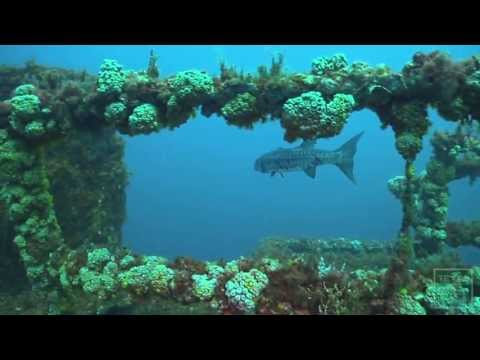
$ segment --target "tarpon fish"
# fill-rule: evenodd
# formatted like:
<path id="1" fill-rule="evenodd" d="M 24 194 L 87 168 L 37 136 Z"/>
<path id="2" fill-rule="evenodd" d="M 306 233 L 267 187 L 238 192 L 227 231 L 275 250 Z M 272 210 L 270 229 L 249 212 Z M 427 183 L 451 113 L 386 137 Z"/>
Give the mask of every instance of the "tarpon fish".
<path id="1" fill-rule="evenodd" d="M 271 174 L 273 176 L 278 173 L 283 177 L 285 172 L 289 172 L 304 171 L 310 178 L 315 178 L 317 166 L 329 164 L 335 165 L 354 183 L 356 183 L 353 172 L 354 162 L 354 158 L 357 148 L 357 144 L 363 133 L 363 131 L 349 140 L 336 150 L 322 150 L 314 148 L 316 140 L 307 140 L 297 147 L 289 149 L 280 148 L 263 155 L 255 161 L 254 169 L 259 172 Z"/>

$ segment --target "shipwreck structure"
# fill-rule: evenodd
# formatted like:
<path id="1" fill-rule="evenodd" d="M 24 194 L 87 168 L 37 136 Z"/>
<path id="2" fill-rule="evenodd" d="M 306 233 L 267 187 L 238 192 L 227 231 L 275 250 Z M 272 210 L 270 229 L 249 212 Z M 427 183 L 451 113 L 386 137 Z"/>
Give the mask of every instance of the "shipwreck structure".
<path id="1" fill-rule="evenodd" d="M 278 270 L 271 261 L 246 259 L 223 264 L 207 264 L 183 258 L 171 263 L 162 258 L 137 255 L 122 247 L 121 226 L 125 218 L 125 191 L 128 175 L 123 163 L 124 144 L 118 133 L 133 136 L 171 130 L 183 125 L 198 112 L 207 117 L 217 115 L 233 126 L 249 129 L 257 122 L 280 121 L 287 142 L 332 137 L 340 134 L 352 112 L 368 108 L 377 114 L 382 128 L 391 127 L 395 134 L 395 147 L 405 161 L 405 173 L 389 181 L 388 187 L 402 203 L 404 217 L 400 219 L 397 245 L 390 254 L 389 268 L 376 276 L 376 292 L 370 294 L 364 312 L 398 312 L 400 302 L 415 301 L 408 287 L 412 279 L 409 265 L 413 259 L 426 258 L 442 252 L 445 246 L 480 245 L 480 222 L 448 223 L 448 183 L 467 176 L 473 183 L 480 174 L 480 55 L 456 62 L 443 52 L 427 53 L 416 53 L 400 72 L 394 72 L 385 65 L 372 66 L 364 62 L 350 62 L 341 54 L 314 59 L 309 73 L 285 73 L 281 56 L 274 58 L 270 66 L 259 66 L 256 74 L 248 74 L 222 63 L 218 77 L 199 70 L 186 70 L 163 79 L 158 69 L 156 55 L 152 53 L 146 71 L 127 71 L 115 60 L 104 60 L 97 77 L 86 73 L 46 67 L 30 62 L 21 68 L 0 67 L 0 243 L 3 277 L 17 283 L 25 283 L 46 294 L 59 312 L 71 312 L 75 303 L 96 311 L 120 304 L 131 304 L 148 296 L 158 296 L 186 303 L 208 301 L 224 311 L 259 312 L 274 308 L 287 313 L 294 308 L 326 310 L 325 301 L 342 295 L 329 290 L 326 282 L 305 278 L 311 292 L 320 294 L 307 304 L 279 299 L 274 287 L 283 284 L 277 277 L 302 271 L 298 261 L 288 262 L 289 270 Z M 430 125 L 428 107 L 435 108 L 444 119 L 459 124 L 455 133 L 436 132 L 432 141 L 434 153 L 426 169 L 420 172 L 413 165 Z M 357 275 L 364 285 L 373 278 Z M 261 292 L 271 295 L 260 300 Z"/>

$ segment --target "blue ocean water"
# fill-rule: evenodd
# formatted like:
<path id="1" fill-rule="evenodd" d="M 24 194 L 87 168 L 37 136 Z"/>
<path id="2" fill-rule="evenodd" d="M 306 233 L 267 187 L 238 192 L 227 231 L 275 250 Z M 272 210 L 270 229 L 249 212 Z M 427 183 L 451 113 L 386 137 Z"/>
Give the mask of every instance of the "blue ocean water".
<path id="1" fill-rule="evenodd" d="M 323 166 L 318 169 L 316 179 L 311 179 L 303 173 L 289 173 L 284 177 L 273 177 L 253 171 L 253 163 L 258 156 L 279 147 L 293 147 L 300 143 L 288 144 L 283 141 L 283 131 L 277 121 L 256 125 L 253 131 L 229 126 L 219 117 L 204 118 L 200 115 L 174 131 L 165 131 L 147 136 L 127 137 L 126 164 L 133 174 L 127 192 L 127 221 L 124 227 L 124 243 L 135 251 L 169 257 L 187 255 L 202 259 L 234 258 L 251 252 L 262 237 L 273 235 L 296 236 L 341 236 L 353 238 L 390 241 L 395 238 L 401 219 L 401 204 L 389 193 L 386 183 L 391 177 L 402 174 L 404 163 L 394 148 L 394 137 L 391 129 L 381 130 L 379 121 L 375 114 L 366 110 L 353 114 L 341 135 L 317 143 L 318 148 L 335 149 L 360 131 L 364 131 L 355 160 L 356 185 L 352 184 L 336 167 Z M 161 76 L 167 76 L 183 70 L 198 69 L 218 75 L 220 58 L 248 72 L 255 72 L 258 65 L 270 64 L 273 54 L 284 54 L 286 70 L 294 72 L 309 71 L 311 62 L 316 57 L 344 53 L 350 61 L 362 60 L 372 64 L 384 63 L 398 72 L 416 51 L 427 52 L 437 50 L 447 51 L 457 60 L 480 53 L 480 46 L 276 46 L 0 46 L 0 63 L 17 66 L 34 57 L 39 64 L 97 72 L 104 58 L 116 59 L 128 69 L 146 69 L 149 51 L 153 48 L 158 55 Z M 449 218 L 471 220 L 480 214 L 480 189 L 477 183 L 470 187 L 467 180 L 451 183 Z M 431 111 L 433 125 L 429 135 L 436 129 L 453 129 L 455 124 L 447 122 Z M 423 169 L 431 153 L 429 137 L 424 141 L 424 150 L 416 161 L 417 169 Z"/>

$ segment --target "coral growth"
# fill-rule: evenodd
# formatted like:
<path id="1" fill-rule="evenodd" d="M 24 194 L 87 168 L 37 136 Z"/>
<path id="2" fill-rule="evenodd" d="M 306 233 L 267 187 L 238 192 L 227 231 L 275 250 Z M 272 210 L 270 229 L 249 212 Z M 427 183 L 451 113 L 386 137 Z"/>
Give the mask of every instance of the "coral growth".
<path id="1" fill-rule="evenodd" d="M 138 106 L 134 108 L 133 113 L 129 116 L 128 121 L 130 129 L 132 134 L 149 133 L 155 131 L 159 129 L 160 125 L 157 120 L 157 110 L 154 105 L 150 104 L 144 104 Z"/>
<path id="2" fill-rule="evenodd" d="M 40 99 L 36 95 L 28 94 L 23 95 L 18 95 L 12 98 L 9 102 L 12 108 L 10 115 L 10 124 L 14 130 L 28 138 L 32 138 L 33 139 L 42 137 L 47 131 L 47 127 L 51 127 L 53 123 L 48 123 L 48 118 L 49 110 L 45 109 L 41 109 Z"/>
<path id="3" fill-rule="evenodd" d="M 39 148 L 36 153 L 30 152 L 26 144 L 21 140 L 14 140 L 8 137 L 6 130 L 0 130 L 0 163 L 2 170 L 1 181 L 3 185 L 0 194 L 0 201 L 6 204 L 9 219 L 15 226 L 16 237 L 14 241 L 17 246 L 28 277 L 31 281 L 43 286 L 51 285 L 55 280 L 58 267 L 58 256 L 62 250 L 63 239 L 60 228 L 55 215 L 52 196 L 49 191 L 50 186 L 44 166 L 44 154 Z"/>
<path id="4" fill-rule="evenodd" d="M 169 86 L 175 95 L 169 99 L 168 103 L 169 107 L 181 106 L 181 105 L 193 107 L 200 105 L 204 100 L 213 95 L 215 91 L 213 79 L 207 73 L 195 70 L 186 71 L 180 72 L 168 81 Z"/>
<path id="5" fill-rule="evenodd" d="M 161 260 L 155 257 L 148 257 L 144 264 L 130 268 L 129 270 L 118 275 L 119 280 L 122 287 L 127 289 L 137 295 L 144 295 L 151 289 L 154 293 L 163 294 L 169 293 L 167 292 L 175 286 L 174 277 L 175 279 L 175 272 L 171 269 L 161 262 Z"/>
<path id="6" fill-rule="evenodd" d="M 329 73 L 330 72 L 337 72 L 343 70 L 347 68 L 348 64 L 347 60 L 344 54 L 337 54 L 331 57 L 320 57 L 313 60 L 312 65 L 312 74 L 317 76 L 321 76 Z"/>
<path id="7" fill-rule="evenodd" d="M 245 127 L 251 127 L 253 120 L 257 117 L 256 106 L 256 98 L 252 94 L 248 93 L 242 93 L 237 96 L 222 107 L 221 110 L 222 115 L 224 116 L 228 123 L 241 125 L 245 123 Z"/>
<path id="8" fill-rule="evenodd" d="M 122 67 L 117 61 L 109 59 L 105 59 L 101 67 L 98 76 L 96 92 L 102 93 L 108 95 L 117 95 L 121 93 L 126 79 L 126 74 Z"/>
<path id="9" fill-rule="evenodd" d="M 354 98 L 350 95 L 340 94 L 336 94 L 331 102 L 326 102 L 320 92 L 312 91 L 305 93 L 298 97 L 289 99 L 283 106 L 282 124 L 287 130 L 286 138 L 292 140 L 298 137 L 305 139 L 314 139 L 320 137 L 331 137 L 339 134 L 346 122 L 355 104 Z"/>
<path id="10" fill-rule="evenodd" d="M 268 283 L 268 276 L 256 269 L 252 269 L 248 272 L 239 272 L 230 280 L 225 285 L 226 292 L 225 293 L 228 298 L 230 303 L 236 308 L 242 311 L 249 313 L 254 312 L 256 305 L 256 301 L 259 296 Z"/>
<path id="11" fill-rule="evenodd" d="M 107 106 L 107 107 L 104 114 L 105 120 L 109 123 L 120 123 L 125 118 L 127 109 L 125 105 L 121 102 L 114 102 Z"/>
<path id="12" fill-rule="evenodd" d="M 480 58 L 476 56 L 456 62 L 447 54 L 436 51 L 429 54 L 417 53 L 399 73 L 382 64 L 374 66 L 358 61 L 349 64 L 344 55 L 316 58 L 308 73 L 287 73 L 282 56 L 274 57 L 270 66 L 260 66 L 253 75 L 222 63 L 217 77 L 198 70 L 183 71 L 161 79 L 157 64 L 158 56 L 152 52 L 145 71 L 126 71 L 116 60 L 104 60 L 97 77 L 81 72 L 45 67 L 30 61 L 23 68 L 0 67 L 0 213 L 2 235 L 0 239 L 0 274 L 31 283 L 38 292 L 33 296 L 44 313 L 114 313 L 118 311 L 147 312 L 157 309 L 197 312 L 278 314 L 343 314 L 347 313 L 442 314 L 479 314 L 478 269 L 467 276 L 456 276 L 452 283 L 434 283 L 431 278 L 434 267 L 462 266 L 460 260 L 445 250 L 445 246 L 480 245 L 478 221 L 448 223 L 449 182 L 467 177 L 472 184 L 480 174 Z M 138 256 L 121 247 L 121 227 L 125 217 L 125 188 L 128 178 L 122 159 L 124 143 L 116 132 L 132 136 L 153 133 L 165 128 L 173 129 L 185 123 L 200 109 L 205 116 L 219 115 L 231 125 L 252 129 L 256 123 L 279 118 L 287 140 L 326 138 L 340 134 L 351 113 L 366 108 L 377 113 L 383 128 L 391 127 L 395 134 L 395 147 L 405 161 L 405 173 L 388 181 L 388 188 L 402 203 L 403 219 L 395 246 L 343 238 L 269 238 L 262 242 L 253 256 L 228 261 L 208 262 L 179 257 L 172 262 L 159 257 Z M 431 124 L 427 112 L 428 107 L 435 108 L 443 118 L 459 123 L 456 132 L 436 132 L 432 140 L 433 155 L 424 171 L 416 174 L 414 164 Z M 0 306 L 11 306 L 14 300 L 0 298 Z M 21 306 L 33 308 L 19 295 Z M 477 293 L 467 293 L 470 282 Z"/>
<path id="13" fill-rule="evenodd" d="M 217 279 L 214 277 L 210 278 L 208 275 L 202 274 L 192 274 L 193 286 L 193 292 L 196 297 L 202 301 L 209 300 L 214 296 L 216 285 L 217 287 Z"/>

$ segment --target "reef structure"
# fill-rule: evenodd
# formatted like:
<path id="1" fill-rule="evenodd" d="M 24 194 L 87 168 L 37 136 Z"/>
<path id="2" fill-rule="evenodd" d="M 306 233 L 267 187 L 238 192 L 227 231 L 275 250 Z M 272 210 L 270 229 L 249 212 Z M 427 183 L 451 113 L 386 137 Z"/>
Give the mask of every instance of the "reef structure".
<path id="1" fill-rule="evenodd" d="M 435 253 L 441 251 L 441 247 L 445 245 L 455 247 L 466 245 L 479 246 L 478 231 L 475 235 L 476 220 L 468 224 L 463 223 L 447 222 L 449 195 L 448 184 L 453 181 L 468 177 L 472 184 L 479 175 L 480 157 L 480 134 L 476 128 L 472 128 L 472 124 L 460 125 L 454 133 L 440 132 L 435 133 L 432 140 L 433 155 L 427 165 L 426 170 L 413 178 L 414 218 L 413 225 L 417 241 L 416 250 L 417 256 Z M 405 176 L 398 176 L 389 180 L 388 185 L 389 189 L 397 198 L 401 198 L 405 192 Z M 463 233 L 458 231 L 460 228 L 466 229 Z"/>
<path id="2" fill-rule="evenodd" d="M 388 186 L 402 203 L 403 214 L 396 251 L 386 275 L 384 296 L 390 303 L 407 302 L 404 308 L 415 309 L 416 305 L 407 294 L 397 292 L 409 281 L 408 265 L 414 256 L 427 256 L 440 251 L 443 243 L 479 245 L 476 221 L 468 225 L 446 223 L 449 181 L 468 176 L 473 182 L 480 172 L 478 119 L 480 114 L 480 55 L 456 63 L 445 53 L 436 51 L 428 54 L 416 53 L 400 72 L 394 72 L 385 65 L 372 66 L 363 62 L 349 63 L 344 55 L 316 58 L 308 73 L 288 73 L 283 70 L 283 56 L 274 58 L 270 67 L 260 66 L 255 74 L 247 74 L 221 63 L 218 77 L 199 70 L 186 70 L 162 79 L 157 66 L 158 58 L 152 51 L 146 72 L 126 70 L 115 60 L 105 60 L 96 77 L 83 72 L 44 68 L 30 61 L 23 69 L 2 67 L 0 94 L 0 214 L 9 233 L 2 242 L 11 237 L 23 265 L 28 279 L 34 287 L 67 293 L 71 297 L 85 292 L 98 302 L 109 301 L 125 292 L 129 300 L 151 293 L 188 299 L 222 299 L 217 307 L 250 312 L 263 308 L 255 305 L 263 291 L 268 292 L 275 279 L 268 279 L 268 271 L 257 263 L 241 266 L 229 276 L 225 266 L 222 276 L 212 274 L 201 264 L 190 263 L 187 272 L 183 263 L 167 264 L 158 259 L 131 254 L 121 246 L 120 227 L 124 219 L 124 190 L 128 177 L 122 162 L 123 144 L 116 132 L 134 137 L 177 128 L 195 116 L 198 109 L 206 118 L 216 114 L 231 125 L 251 130 L 256 122 L 279 120 L 285 131 L 284 139 L 289 142 L 331 137 L 340 134 L 352 112 L 368 108 L 378 115 L 382 128 L 391 127 L 395 134 L 395 147 L 405 161 L 405 177 L 392 180 Z M 413 161 L 422 149 L 423 139 L 430 126 L 427 110 L 431 106 L 446 119 L 458 123 L 459 129 L 455 134 L 438 133 L 433 140 L 435 154 L 424 173 L 416 177 Z M 73 179 L 77 173 L 80 187 L 89 191 L 83 210 L 94 211 L 77 227 L 74 220 L 82 207 L 73 203 L 83 195 L 62 187 L 62 179 Z M 325 276 L 332 269 L 323 262 L 315 268 Z M 63 143 L 69 149 L 63 157 L 53 150 Z M 96 145 L 90 153 L 79 149 L 86 141 Z M 90 185 L 98 171 L 100 187 Z"/>

